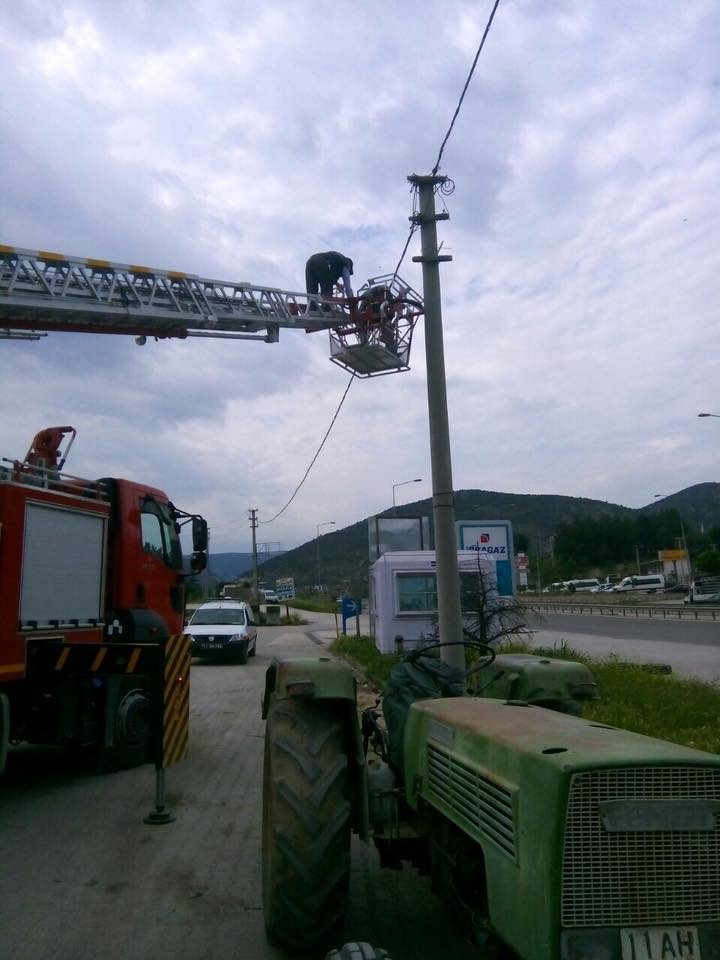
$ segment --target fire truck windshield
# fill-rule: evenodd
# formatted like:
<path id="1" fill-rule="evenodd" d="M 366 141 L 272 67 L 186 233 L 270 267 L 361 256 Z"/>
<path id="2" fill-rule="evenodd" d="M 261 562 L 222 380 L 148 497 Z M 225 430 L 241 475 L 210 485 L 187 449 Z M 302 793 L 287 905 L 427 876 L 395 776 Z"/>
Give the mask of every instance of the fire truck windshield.
<path id="1" fill-rule="evenodd" d="M 166 566 L 172 569 L 182 569 L 182 553 L 179 537 L 174 519 L 167 505 L 159 503 L 148 497 L 142 505 L 141 518 L 142 539 L 144 550 L 161 556 Z"/>

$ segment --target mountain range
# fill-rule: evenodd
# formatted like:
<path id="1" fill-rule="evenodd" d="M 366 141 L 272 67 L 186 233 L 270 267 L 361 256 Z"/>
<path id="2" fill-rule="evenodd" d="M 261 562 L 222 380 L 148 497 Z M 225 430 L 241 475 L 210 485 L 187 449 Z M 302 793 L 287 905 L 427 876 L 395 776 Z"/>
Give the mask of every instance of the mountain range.
<path id="1" fill-rule="evenodd" d="M 540 546 L 544 550 L 560 524 L 583 518 L 597 518 L 601 516 L 633 515 L 676 509 L 688 530 L 707 530 L 720 524 L 720 483 L 708 482 L 695 485 L 636 509 L 600 500 L 557 495 L 514 494 L 474 489 L 455 491 L 455 511 L 457 520 L 511 520 L 515 537 L 524 536 L 532 553 Z M 318 581 L 318 560 L 321 583 L 340 584 L 355 580 L 366 581 L 368 565 L 368 522 L 364 519 L 339 530 L 328 533 L 284 553 L 258 555 L 258 561 L 262 563 L 262 579 L 271 582 L 280 577 L 293 576 L 297 587 L 312 587 Z M 224 571 L 223 579 L 231 579 L 250 570 L 253 555 L 246 553 L 211 554 L 209 568 L 216 575 Z M 432 500 L 427 498 L 378 514 L 383 517 L 429 517 L 432 525 Z"/>

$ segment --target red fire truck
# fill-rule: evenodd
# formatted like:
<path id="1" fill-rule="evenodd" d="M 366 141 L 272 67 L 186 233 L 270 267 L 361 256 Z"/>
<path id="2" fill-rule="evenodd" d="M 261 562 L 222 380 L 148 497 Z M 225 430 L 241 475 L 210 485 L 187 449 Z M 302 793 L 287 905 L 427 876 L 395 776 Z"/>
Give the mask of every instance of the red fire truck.
<path id="1" fill-rule="evenodd" d="M 65 425 L 38 432 L 23 461 L 3 460 L 0 464 L 0 772 L 4 766 L 9 744 L 25 742 L 62 745 L 95 758 L 102 769 L 113 769 L 152 760 L 168 766 L 186 750 L 189 649 L 183 633 L 185 576 L 205 568 L 208 527 L 202 518 L 179 511 L 160 490 L 121 479 L 84 480 L 61 472 L 76 430 Z M 193 554 L 189 571 L 184 571 L 179 532 L 182 524 L 192 522 Z"/>

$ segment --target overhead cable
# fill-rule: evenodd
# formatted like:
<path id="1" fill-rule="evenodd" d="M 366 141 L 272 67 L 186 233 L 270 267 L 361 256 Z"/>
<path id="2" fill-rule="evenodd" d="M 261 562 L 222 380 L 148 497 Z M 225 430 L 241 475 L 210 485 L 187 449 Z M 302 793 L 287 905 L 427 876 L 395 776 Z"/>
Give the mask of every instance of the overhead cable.
<path id="1" fill-rule="evenodd" d="M 470 70 L 454 113 L 450 124 L 441 145 L 437 159 L 432 171 L 432 176 L 436 175 L 439 169 L 445 147 L 451 134 L 456 120 L 458 116 L 466 93 L 473 76 L 478 60 L 490 30 L 500 0 L 495 0 L 492 10 L 476 53 Z"/>
<path id="2" fill-rule="evenodd" d="M 301 480 L 295 489 L 292 495 L 284 506 L 271 519 L 264 521 L 258 521 L 262 524 L 269 524 L 278 518 L 290 505 L 304 483 L 317 459 L 332 429 L 355 377 L 352 373 L 344 392 L 336 409 L 332 419 L 319 447 L 311 461 Z"/>

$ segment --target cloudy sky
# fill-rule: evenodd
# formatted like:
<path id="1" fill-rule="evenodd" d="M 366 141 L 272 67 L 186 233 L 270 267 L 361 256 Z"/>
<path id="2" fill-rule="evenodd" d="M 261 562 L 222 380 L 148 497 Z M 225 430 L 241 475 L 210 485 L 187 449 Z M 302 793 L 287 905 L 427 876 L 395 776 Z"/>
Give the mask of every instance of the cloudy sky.
<path id="1" fill-rule="evenodd" d="M 720 422 L 696 418 L 699 411 L 720 412 L 717 329 L 720 306 L 720 20 L 716 0 L 502 0 L 441 167 L 457 185 L 438 235 L 454 260 L 441 268 L 454 487 L 585 496 L 636 507 L 692 484 L 719 479 Z M 405 242 L 412 205 L 406 175 L 431 171 L 492 6 L 492 0 L 354 0 L 114 0 L 24 0 L 0 5 L 0 243 L 181 270 L 215 278 L 302 290 L 304 261 L 315 250 L 340 249 L 355 261 L 355 281 L 393 270 Z M 267 521 L 285 504 L 315 453 L 349 378 L 328 360 L 327 335 L 284 331 L 279 344 L 194 340 L 135 345 L 133 338 L 54 334 L 37 342 L 0 342 L 2 456 L 21 457 L 38 428 L 71 423 L 79 432 L 67 468 L 76 474 L 129 476 L 162 487 L 180 506 L 208 517 L 214 550 L 249 549 L 248 507 Z M 259 541 L 290 548 L 315 537 L 317 524 L 334 521 L 338 528 L 391 506 L 393 484 L 420 476 L 424 482 L 397 489 L 398 503 L 431 495 L 424 346 L 419 326 L 409 373 L 355 381 L 324 449 L 297 498 L 276 522 L 259 527 Z M 401 275 L 421 287 L 414 240 Z"/>

